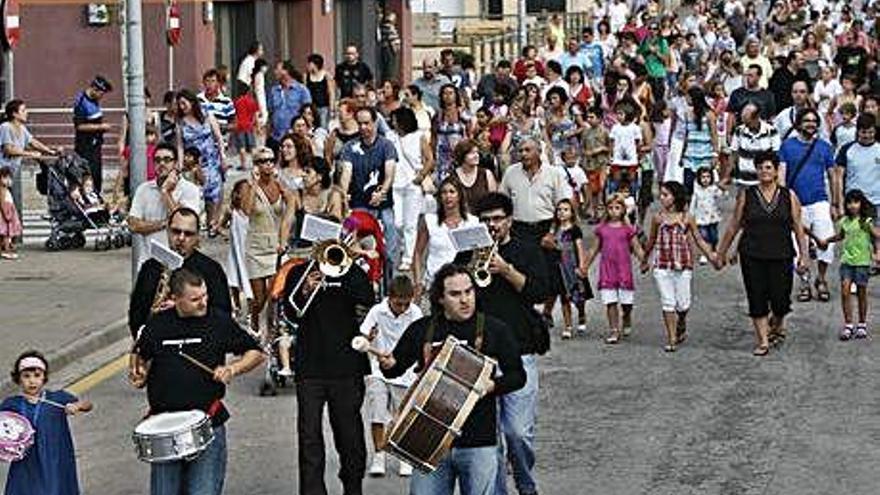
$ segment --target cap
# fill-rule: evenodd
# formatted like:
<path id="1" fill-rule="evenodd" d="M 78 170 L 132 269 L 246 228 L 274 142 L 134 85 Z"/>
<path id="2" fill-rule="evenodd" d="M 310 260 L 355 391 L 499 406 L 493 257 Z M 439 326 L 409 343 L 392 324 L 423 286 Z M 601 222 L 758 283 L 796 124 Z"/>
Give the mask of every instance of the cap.
<path id="1" fill-rule="evenodd" d="M 98 90 L 106 93 L 111 92 L 113 88 L 111 83 L 107 79 L 102 76 L 98 75 L 92 80 L 91 85 L 94 88 Z"/>

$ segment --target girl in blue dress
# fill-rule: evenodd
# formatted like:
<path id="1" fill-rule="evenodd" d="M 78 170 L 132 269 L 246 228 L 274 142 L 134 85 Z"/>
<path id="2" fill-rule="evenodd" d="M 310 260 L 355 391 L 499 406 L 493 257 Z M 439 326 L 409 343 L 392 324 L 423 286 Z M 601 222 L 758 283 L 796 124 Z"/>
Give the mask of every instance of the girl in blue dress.
<path id="1" fill-rule="evenodd" d="M 0 405 L 0 410 L 15 412 L 27 418 L 36 431 L 33 445 L 23 460 L 11 463 L 6 484 L 5 495 L 80 495 L 78 482 L 74 447 L 68 423 L 67 416 L 88 412 L 93 408 L 89 401 L 82 401 L 66 391 L 51 391 L 44 389 L 48 378 L 48 364 L 44 356 L 36 351 L 29 351 L 20 355 L 16 360 L 11 373 L 13 381 L 20 386 L 21 393 L 7 398 Z"/>

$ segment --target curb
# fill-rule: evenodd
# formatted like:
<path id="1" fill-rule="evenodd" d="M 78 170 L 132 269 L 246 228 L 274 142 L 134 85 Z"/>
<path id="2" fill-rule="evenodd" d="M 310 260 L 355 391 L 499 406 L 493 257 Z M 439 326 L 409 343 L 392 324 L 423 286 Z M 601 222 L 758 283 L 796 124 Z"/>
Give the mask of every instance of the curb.
<path id="1" fill-rule="evenodd" d="M 74 341 L 70 342 L 47 354 L 50 369 L 52 374 L 56 374 L 67 365 L 129 336 L 127 317 L 123 317 Z M 18 386 L 12 382 L 11 378 L 7 377 L 0 383 L 0 396 L 7 396 L 18 390 Z"/>

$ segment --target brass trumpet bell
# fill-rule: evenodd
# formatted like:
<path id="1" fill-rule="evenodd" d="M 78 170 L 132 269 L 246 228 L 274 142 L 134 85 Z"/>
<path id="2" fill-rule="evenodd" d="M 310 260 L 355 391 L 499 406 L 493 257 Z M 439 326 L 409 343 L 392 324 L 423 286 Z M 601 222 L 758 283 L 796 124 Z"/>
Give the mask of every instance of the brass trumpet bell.
<path id="1" fill-rule="evenodd" d="M 317 244 L 313 250 L 312 257 L 317 261 L 320 272 L 326 276 L 335 278 L 344 276 L 349 270 L 353 264 L 354 258 L 350 248 L 339 240 L 331 239 Z"/>

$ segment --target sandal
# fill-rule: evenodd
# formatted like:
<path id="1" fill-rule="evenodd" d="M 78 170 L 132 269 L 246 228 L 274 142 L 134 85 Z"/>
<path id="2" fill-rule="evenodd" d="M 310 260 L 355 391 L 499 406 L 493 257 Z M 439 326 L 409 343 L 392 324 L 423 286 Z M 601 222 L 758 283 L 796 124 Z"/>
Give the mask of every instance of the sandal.
<path id="1" fill-rule="evenodd" d="M 810 288 L 807 286 L 803 286 L 800 290 L 797 297 L 798 302 L 809 302 L 812 298 L 812 294 Z"/>
<path id="2" fill-rule="evenodd" d="M 783 327 L 772 327 L 768 334 L 768 338 L 770 345 L 781 345 L 785 341 L 787 334 L 787 330 Z"/>
<path id="3" fill-rule="evenodd" d="M 830 300 L 830 293 L 828 289 L 827 282 L 823 280 L 816 279 L 813 285 L 816 290 L 817 294 L 817 298 L 819 301 L 826 302 Z"/>
<path id="4" fill-rule="evenodd" d="M 769 346 L 767 345 L 760 345 L 756 347 L 755 347 L 753 351 L 753 355 L 756 356 L 764 356 L 768 355 L 769 351 Z"/>
<path id="5" fill-rule="evenodd" d="M 612 329 L 610 335 L 606 337 L 605 342 L 607 344 L 617 344 L 620 340 L 620 333 L 618 329 Z"/>
<path id="6" fill-rule="evenodd" d="M 676 328 L 676 336 L 675 343 L 680 344 L 687 340 L 687 327 L 684 319 L 680 318 L 677 323 Z"/>

